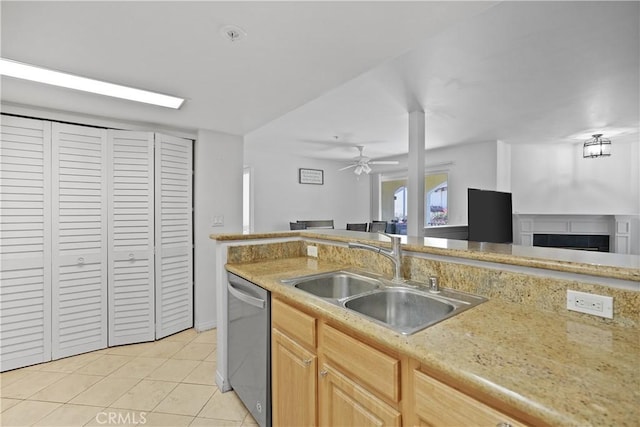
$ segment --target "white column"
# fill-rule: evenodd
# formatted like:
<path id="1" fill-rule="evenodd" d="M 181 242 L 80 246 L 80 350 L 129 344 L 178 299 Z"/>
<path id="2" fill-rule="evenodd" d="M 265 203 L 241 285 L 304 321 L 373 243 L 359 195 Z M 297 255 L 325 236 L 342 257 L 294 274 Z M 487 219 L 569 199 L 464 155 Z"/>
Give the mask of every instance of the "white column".
<path id="1" fill-rule="evenodd" d="M 408 197 L 407 208 L 408 212 L 407 235 L 414 236 L 423 237 L 425 223 L 424 219 L 425 213 L 424 187 L 425 173 L 425 113 L 422 111 L 414 111 L 409 113 L 409 128 L 408 173 L 407 187 Z"/>

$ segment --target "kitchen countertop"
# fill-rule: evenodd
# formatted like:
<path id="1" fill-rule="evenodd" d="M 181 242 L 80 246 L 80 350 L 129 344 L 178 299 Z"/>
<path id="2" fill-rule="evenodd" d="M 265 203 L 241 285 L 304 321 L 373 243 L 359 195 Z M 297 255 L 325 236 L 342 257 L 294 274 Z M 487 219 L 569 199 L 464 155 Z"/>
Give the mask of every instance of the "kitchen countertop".
<path id="1" fill-rule="evenodd" d="M 401 236 L 404 251 L 432 254 L 537 268 L 640 282 L 640 256 L 632 255 L 563 249 L 478 242 L 438 238 L 428 238 Z M 329 229 L 311 229 L 305 230 L 247 234 L 215 234 L 210 236 L 213 240 L 226 241 L 296 237 L 327 240 L 344 243 L 354 241 L 388 243 L 388 239 L 380 234 Z"/>
<path id="2" fill-rule="evenodd" d="M 462 384 L 469 390 L 489 395 L 550 425 L 595 426 L 638 426 L 640 422 L 640 335 L 638 329 L 586 322 L 578 317 L 549 312 L 497 299 L 491 300 L 410 336 L 404 336 L 321 299 L 280 283 L 280 279 L 340 269 L 347 266 L 304 257 L 298 257 L 243 264 L 228 264 L 227 269 L 269 290 L 274 294 L 304 306 L 312 313 L 356 330 L 359 334 L 418 360 L 429 369 Z M 410 237 L 404 249 L 409 251 L 415 243 Z M 300 234 L 312 238 L 315 233 L 306 231 Z M 318 237 L 327 238 L 324 229 Z"/>

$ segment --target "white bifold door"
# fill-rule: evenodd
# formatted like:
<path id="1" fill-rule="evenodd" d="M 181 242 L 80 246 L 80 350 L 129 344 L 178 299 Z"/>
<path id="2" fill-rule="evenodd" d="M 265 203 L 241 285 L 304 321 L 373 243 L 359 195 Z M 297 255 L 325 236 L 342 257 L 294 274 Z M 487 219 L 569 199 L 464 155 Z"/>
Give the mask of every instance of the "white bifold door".
<path id="1" fill-rule="evenodd" d="M 53 210 L 52 263 L 52 355 L 55 359 L 107 347 L 107 216 L 107 130 L 57 123 L 52 123 L 52 188 Z"/>
<path id="2" fill-rule="evenodd" d="M 109 319 L 109 346 L 154 340 L 186 329 L 193 326 L 193 276 L 192 197 L 192 141 L 155 133 L 111 130 L 109 134 Z"/>
<path id="3" fill-rule="evenodd" d="M 111 130 L 1 115 L 0 180 L 0 371 L 114 346 L 158 339 L 193 326 L 192 145 L 190 140 L 149 132 Z"/>
<path id="4" fill-rule="evenodd" d="M 148 132 L 105 130 L 54 124 L 54 175 L 59 174 L 61 196 L 54 191 L 54 224 L 59 221 L 59 234 L 54 233 L 53 334 L 53 358 L 111 346 L 155 340 L 193 326 L 192 161 L 192 141 Z M 56 159 L 57 152 L 68 157 Z M 57 247 L 56 236 L 61 240 Z"/>
<path id="5" fill-rule="evenodd" d="M 50 158 L 51 122 L 7 116 L 1 116 L 0 161 L 0 365 L 1 371 L 51 360 L 51 223 Z"/>
<path id="6" fill-rule="evenodd" d="M 155 134 L 155 158 L 156 172 L 155 176 L 156 248 L 156 288 L 156 340 L 193 326 L 193 270 L 192 193 L 192 141 L 159 134 Z"/>
<path id="7" fill-rule="evenodd" d="M 109 255 L 109 284 L 108 288 L 109 326 L 109 346 L 155 340 L 154 223 L 154 134 L 149 132 L 140 132 L 109 130 L 109 231 L 108 235 Z"/>

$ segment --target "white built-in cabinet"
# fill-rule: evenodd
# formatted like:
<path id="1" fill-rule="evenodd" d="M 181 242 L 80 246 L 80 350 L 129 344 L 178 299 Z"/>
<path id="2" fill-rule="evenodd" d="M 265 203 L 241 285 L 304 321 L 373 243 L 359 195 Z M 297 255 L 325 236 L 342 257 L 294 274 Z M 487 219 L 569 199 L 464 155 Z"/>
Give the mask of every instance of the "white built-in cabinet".
<path id="1" fill-rule="evenodd" d="M 151 132 L 111 130 L 1 115 L 0 180 L 0 367 L 3 371 L 111 346 L 154 340 L 191 327 L 193 322 L 192 141 Z"/>

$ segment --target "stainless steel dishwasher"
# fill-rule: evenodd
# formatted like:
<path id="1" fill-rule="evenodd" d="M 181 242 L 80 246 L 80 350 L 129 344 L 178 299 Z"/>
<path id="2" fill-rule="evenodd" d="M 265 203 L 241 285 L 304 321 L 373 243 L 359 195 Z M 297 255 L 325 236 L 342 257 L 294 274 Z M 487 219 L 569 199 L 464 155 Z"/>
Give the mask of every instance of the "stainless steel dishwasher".
<path id="1" fill-rule="evenodd" d="M 271 426 L 271 382 L 270 355 L 271 351 L 270 340 L 270 292 L 232 273 L 228 273 L 228 319 L 227 330 L 228 342 L 227 346 L 228 358 L 229 383 L 257 422 L 262 427 Z"/>

